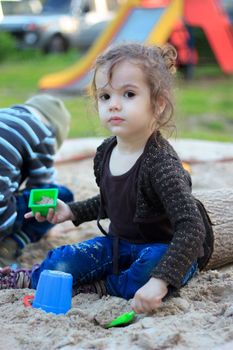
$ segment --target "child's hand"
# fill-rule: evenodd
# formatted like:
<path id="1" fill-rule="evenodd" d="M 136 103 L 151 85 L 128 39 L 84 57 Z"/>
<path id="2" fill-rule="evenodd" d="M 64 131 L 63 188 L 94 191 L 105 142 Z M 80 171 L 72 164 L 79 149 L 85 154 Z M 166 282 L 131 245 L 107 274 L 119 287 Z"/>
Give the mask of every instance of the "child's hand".
<path id="1" fill-rule="evenodd" d="M 147 283 L 136 292 L 132 301 L 131 305 L 133 310 L 137 313 L 143 313 L 152 312 L 161 305 L 162 301 L 162 300 L 167 293 L 168 291 L 167 287 L 167 283 L 163 280 L 152 277 Z"/>
<path id="2" fill-rule="evenodd" d="M 35 219 L 39 222 L 49 221 L 50 223 L 55 224 L 61 223 L 68 220 L 73 220 L 75 219 L 72 212 L 67 204 L 62 201 L 58 199 L 57 200 L 57 204 L 56 211 L 55 211 L 51 208 L 50 208 L 46 217 L 42 216 L 39 212 L 35 214 Z M 27 219 L 31 218 L 34 216 L 32 212 L 28 212 L 23 216 Z"/>

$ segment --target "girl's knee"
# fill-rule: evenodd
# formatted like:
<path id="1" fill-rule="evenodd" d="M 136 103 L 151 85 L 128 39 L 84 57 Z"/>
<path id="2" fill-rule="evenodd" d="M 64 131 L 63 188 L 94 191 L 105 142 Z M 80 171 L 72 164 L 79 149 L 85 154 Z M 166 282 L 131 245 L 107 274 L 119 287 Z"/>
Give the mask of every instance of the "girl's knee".
<path id="1" fill-rule="evenodd" d="M 163 244 L 164 245 L 157 245 L 149 247 L 146 248 L 142 250 L 138 257 L 137 262 L 141 263 L 141 264 L 145 263 L 150 262 L 153 264 L 157 264 L 160 260 L 166 251 L 167 249 L 167 245 Z"/>
<path id="2" fill-rule="evenodd" d="M 63 245 L 65 246 L 61 246 L 53 249 L 48 252 L 46 260 L 47 259 L 52 259 L 60 257 L 58 258 L 60 258 L 64 257 L 71 252 L 72 252 L 72 249 L 70 245 Z"/>
<path id="3" fill-rule="evenodd" d="M 72 256 L 74 253 L 74 248 L 71 246 L 73 245 L 65 245 L 54 249 L 48 252 L 47 256 L 41 265 L 43 266 L 43 269 L 60 270 L 58 267 L 65 264 L 68 261 L 72 260 Z M 65 272 L 63 269 L 61 270 Z"/>
<path id="4" fill-rule="evenodd" d="M 139 255 L 138 259 L 136 259 L 142 263 L 148 260 L 149 259 L 153 258 L 154 253 L 151 247 L 146 247 L 148 248 L 143 249 Z"/>

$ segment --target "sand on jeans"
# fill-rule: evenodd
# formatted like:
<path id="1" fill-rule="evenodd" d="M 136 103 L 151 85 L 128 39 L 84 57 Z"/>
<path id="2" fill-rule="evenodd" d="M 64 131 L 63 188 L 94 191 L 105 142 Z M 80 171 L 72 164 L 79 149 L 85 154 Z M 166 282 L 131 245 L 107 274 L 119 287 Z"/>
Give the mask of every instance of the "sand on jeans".
<path id="1" fill-rule="evenodd" d="M 167 300 L 154 314 L 138 315 L 134 323 L 124 328 L 104 329 L 103 325 L 117 315 L 130 310 L 130 302 L 119 298 L 107 296 L 100 299 L 94 294 L 80 294 L 75 296 L 72 301 L 72 307 L 66 315 L 57 315 L 46 313 L 40 310 L 24 306 L 23 297 L 35 292 L 29 289 L 19 290 L 0 290 L 0 349 L 29 350 L 39 349 L 44 350 L 60 349 L 64 350 L 83 349 L 97 349 L 101 350 L 126 349 L 136 350 L 141 349 L 200 349 L 229 350 L 233 349 L 233 265 L 229 265 L 221 269 L 203 272 L 196 277 L 174 297 Z M 70 223 L 59 224 L 41 241 L 26 248 L 20 259 L 22 266 L 27 267 L 42 260 L 48 250 L 55 246 L 84 240 L 99 235 L 95 222 L 84 224 L 77 228 Z M 93 158 L 83 160 L 57 164 L 59 182 L 67 185 L 74 191 L 76 199 L 83 199 L 89 196 L 96 194 L 97 190 L 93 175 L 92 166 Z M 233 187 L 233 161 L 217 162 L 213 159 L 209 162 L 194 163 L 191 167 L 194 189 L 202 189 L 228 187 Z"/>

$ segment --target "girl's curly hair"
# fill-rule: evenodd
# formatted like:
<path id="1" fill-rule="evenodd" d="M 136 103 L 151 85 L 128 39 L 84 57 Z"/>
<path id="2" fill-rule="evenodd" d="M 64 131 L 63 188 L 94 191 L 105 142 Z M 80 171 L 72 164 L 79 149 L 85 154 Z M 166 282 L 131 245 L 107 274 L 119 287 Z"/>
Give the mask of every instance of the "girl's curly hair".
<path id="1" fill-rule="evenodd" d="M 157 46 L 148 46 L 138 43 L 125 43 L 112 46 L 103 53 L 97 57 L 94 67 L 94 74 L 91 86 L 91 90 L 94 97 L 96 100 L 96 86 L 95 81 L 96 73 L 100 67 L 108 64 L 108 78 L 110 83 L 111 81 L 114 67 L 122 61 L 129 60 L 141 67 L 150 89 L 152 109 L 156 118 L 156 130 L 170 126 L 174 108 L 173 104 L 172 87 L 172 83 L 173 81 L 172 76 L 176 71 L 176 63 L 177 53 L 173 45 L 167 44 L 161 47 Z M 165 108 L 160 114 L 158 111 L 158 102 L 159 98 L 163 98 L 166 102 Z"/>

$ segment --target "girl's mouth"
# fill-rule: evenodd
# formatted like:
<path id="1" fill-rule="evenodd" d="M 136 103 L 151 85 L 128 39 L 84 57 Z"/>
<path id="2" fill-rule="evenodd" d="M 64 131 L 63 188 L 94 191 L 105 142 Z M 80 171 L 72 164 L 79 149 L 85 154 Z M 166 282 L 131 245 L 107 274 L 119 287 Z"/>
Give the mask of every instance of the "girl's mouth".
<path id="1" fill-rule="evenodd" d="M 109 119 L 109 123 L 116 125 L 117 125 L 123 122 L 125 120 L 123 118 L 115 116 L 116 117 L 112 117 Z"/>

